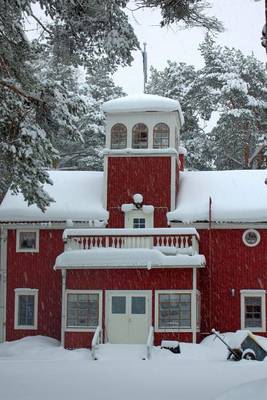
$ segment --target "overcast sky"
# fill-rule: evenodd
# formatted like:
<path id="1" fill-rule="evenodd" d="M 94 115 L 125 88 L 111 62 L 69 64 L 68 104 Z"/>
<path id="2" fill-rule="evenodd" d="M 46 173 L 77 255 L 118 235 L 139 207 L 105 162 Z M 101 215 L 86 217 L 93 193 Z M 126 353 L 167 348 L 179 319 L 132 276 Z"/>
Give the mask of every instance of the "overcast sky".
<path id="1" fill-rule="evenodd" d="M 129 13 L 130 21 L 141 44 L 147 42 L 148 60 L 148 66 L 153 66 L 160 69 L 164 68 L 167 60 L 180 61 L 192 64 L 199 68 L 202 64 L 202 60 L 198 48 L 199 44 L 203 39 L 206 32 L 202 29 L 198 28 L 182 30 L 175 26 L 164 28 L 159 28 L 160 14 L 156 11 L 144 10 L 140 10 L 134 13 L 134 17 Z M 261 32 L 264 23 L 265 13 L 265 0 L 256 1 L 252 0 L 209 0 L 213 7 L 209 10 L 209 14 L 214 15 L 223 22 L 226 31 L 218 35 L 217 42 L 223 45 L 240 49 L 246 54 L 253 53 L 259 60 L 266 61 L 266 53 L 260 42 Z M 123 87 L 127 94 L 132 94 L 141 93 L 143 89 L 143 81 L 142 58 L 141 52 L 139 51 L 134 53 L 134 61 L 131 67 L 120 68 L 114 77 L 116 83 Z"/>

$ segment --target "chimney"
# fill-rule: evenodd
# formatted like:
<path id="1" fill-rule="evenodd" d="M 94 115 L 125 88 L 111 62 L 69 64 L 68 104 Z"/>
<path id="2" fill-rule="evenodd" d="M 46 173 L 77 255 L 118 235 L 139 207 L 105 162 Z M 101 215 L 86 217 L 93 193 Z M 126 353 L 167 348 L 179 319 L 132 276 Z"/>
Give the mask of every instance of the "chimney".
<path id="1" fill-rule="evenodd" d="M 187 153 L 187 151 L 184 147 L 180 146 L 179 147 L 179 167 L 180 171 L 184 171 L 185 163 L 185 157 Z"/>

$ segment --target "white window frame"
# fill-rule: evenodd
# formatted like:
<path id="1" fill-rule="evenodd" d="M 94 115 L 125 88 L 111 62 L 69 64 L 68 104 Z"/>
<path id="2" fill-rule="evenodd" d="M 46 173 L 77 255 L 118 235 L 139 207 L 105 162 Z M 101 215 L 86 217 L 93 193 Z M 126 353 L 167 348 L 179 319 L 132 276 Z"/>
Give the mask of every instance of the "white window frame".
<path id="1" fill-rule="evenodd" d="M 68 327 L 67 324 L 67 315 L 68 311 L 67 307 L 68 301 L 68 294 L 98 294 L 99 296 L 99 307 L 98 312 L 99 310 L 98 316 L 99 326 L 102 327 L 102 301 L 103 294 L 102 290 L 84 290 L 68 289 L 66 290 L 65 301 L 65 316 L 66 314 L 65 321 L 65 332 L 95 332 L 96 328 L 78 327 Z"/>
<path id="2" fill-rule="evenodd" d="M 27 228 L 29 229 L 17 229 L 16 234 L 16 252 L 26 252 L 35 253 L 39 252 L 39 229 L 33 229 Z M 20 234 L 24 232 L 35 232 L 36 234 L 36 247 L 33 249 L 26 249 L 20 248 Z"/>
<path id="3" fill-rule="evenodd" d="M 110 136 L 110 148 L 113 149 L 123 149 L 127 148 L 127 135 L 128 133 L 126 125 L 122 123 L 116 123 L 111 127 Z M 114 134 L 115 134 L 119 133 L 115 130 L 114 132 L 114 128 L 118 126 L 119 125 L 121 125 L 123 127 L 125 136 L 125 145 L 123 146 L 120 145 L 116 147 L 114 144 L 113 140 L 114 138 Z M 121 142 L 116 141 L 120 144 L 123 142 Z"/>
<path id="4" fill-rule="evenodd" d="M 153 148 L 156 149 L 165 149 L 170 147 L 170 128 L 168 124 L 164 122 L 160 122 L 155 125 L 154 124 L 153 131 Z M 163 138 L 162 133 L 167 133 L 168 143 L 168 145 L 166 146 L 157 146 L 155 145 L 155 141 L 157 134 L 161 134 L 160 138 L 161 140 L 161 144 Z M 156 130 L 159 125 L 164 125 L 168 128 L 166 132 L 158 131 Z M 164 140 L 166 138 L 165 136 Z"/>
<path id="5" fill-rule="evenodd" d="M 194 310 L 193 305 L 193 290 L 175 290 L 171 289 L 173 290 L 155 290 L 155 332 L 193 332 L 193 314 Z M 190 294 L 191 296 L 191 328 L 159 328 L 159 295 L 161 294 Z M 199 331 L 199 329 L 196 330 Z"/>
<path id="6" fill-rule="evenodd" d="M 140 219 L 142 218 L 145 219 L 145 228 L 153 228 L 154 224 L 154 212 L 148 214 L 144 213 L 144 211 L 136 209 L 137 210 L 133 210 L 125 212 L 125 224 L 124 222 L 125 228 L 133 228 L 133 221 L 135 218 Z"/>
<path id="7" fill-rule="evenodd" d="M 247 289 L 245 290 L 241 290 L 240 292 L 241 308 L 241 329 L 247 329 L 252 331 L 253 332 L 265 332 L 266 330 L 266 291 L 264 290 Z M 260 327 L 245 327 L 245 298 L 247 297 L 257 297 L 261 298 L 262 321 L 262 326 Z"/>
<path id="8" fill-rule="evenodd" d="M 19 330 L 37 330 L 38 326 L 38 289 L 24 288 L 19 288 L 15 289 L 15 298 L 14 325 L 14 329 Z M 19 296 L 22 296 L 20 295 L 24 295 L 28 296 L 30 295 L 34 296 L 34 324 L 32 325 L 20 325 L 18 324 L 19 318 L 18 311 L 19 313 Z"/>
<path id="9" fill-rule="evenodd" d="M 242 236 L 243 243 L 247 246 L 249 247 L 253 247 L 257 246 L 260 242 L 261 238 L 260 234 L 257 230 L 253 229 L 248 229 L 246 230 L 245 230 Z M 246 235 L 249 233 L 254 233 L 256 236 L 256 242 L 251 244 L 246 241 Z"/>

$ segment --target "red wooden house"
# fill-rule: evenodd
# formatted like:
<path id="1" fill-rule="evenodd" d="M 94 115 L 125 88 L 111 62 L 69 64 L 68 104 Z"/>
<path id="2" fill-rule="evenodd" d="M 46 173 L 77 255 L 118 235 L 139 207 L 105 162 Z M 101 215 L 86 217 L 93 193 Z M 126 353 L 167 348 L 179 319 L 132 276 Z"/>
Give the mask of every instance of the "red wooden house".
<path id="1" fill-rule="evenodd" d="M 145 343 L 149 328 L 153 326 L 156 345 L 163 339 L 174 339 L 197 342 L 214 328 L 224 332 L 246 328 L 266 336 L 267 243 L 267 188 L 265 184 L 266 173 L 262 170 L 204 172 L 184 170 L 185 151 L 179 145 L 183 117 L 178 101 L 150 95 L 142 95 L 113 100 L 103 104 L 107 122 L 103 172 L 75 171 L 50 171 L 54 186 L 45 188 L 55 200 L 44 214 L 35 206 L 28 207 L 21 195 L 12 195 L 8 192 L 0 207 L 1 235 L 0 292 L 0 340 L 13 340 L 28 335 L 40 334 L 58 338 L 68 348 L 89 347 L 96 328 L 101 327 L 104 342 L 119 343 Z"/>

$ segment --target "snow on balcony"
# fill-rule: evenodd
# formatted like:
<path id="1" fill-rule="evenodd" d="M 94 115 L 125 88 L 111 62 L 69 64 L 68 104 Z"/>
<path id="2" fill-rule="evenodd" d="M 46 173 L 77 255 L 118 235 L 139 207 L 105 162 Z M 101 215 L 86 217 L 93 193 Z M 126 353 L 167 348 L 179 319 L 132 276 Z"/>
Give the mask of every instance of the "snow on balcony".
<path id="1" fill-rule="evenodd" d="M 65 252 L 58 256 L 55 264 L 55 268 L 103 268 L 116 267 L 120 268 L 135 267 L 151 268 L 160 267 L 182 267 L 197 266 L 201 267 L 205 265 L 205 257 L 199 254 L 199 236 L 197 232 L 194 228 L 146 228 L 142 229 L 68 229 L 64 231 L 63 237 L 65 244 Z"/>

